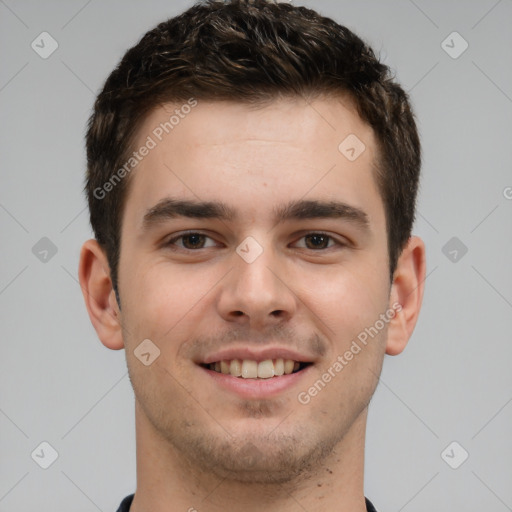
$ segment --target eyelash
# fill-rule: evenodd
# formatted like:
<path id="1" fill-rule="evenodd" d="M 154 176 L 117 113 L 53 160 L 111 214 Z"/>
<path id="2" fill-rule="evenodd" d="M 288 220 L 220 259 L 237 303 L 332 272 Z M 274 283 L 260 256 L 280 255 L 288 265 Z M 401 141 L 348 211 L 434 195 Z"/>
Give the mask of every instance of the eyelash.
<path id="1" fill-rule="evenodd" d="M 177 236 L 167 241 L 165 245 L 173 249 L 174 250 L 178 250 L 194 252 L 198 251 L 202 249 L 207 249 L 211 247 L 202 247 L 195 249 L 191 249 L 184 247 L 178 247 L 174 245 L 177 241 L 193 235 L 197 235 L 202 236 L 208 239 L 213 240 L 212 238 L 207 235 L 203 233 L 194 231 L 190 231 Z M 309 249 L 306 247 L 301 247 L 301 249 L 306 249 L 311 251 L 316 252 L 326 251 L 327 249 L 331 249 L 335 246 L 341 247 L 345 247 L 347 244 L 335 239 L 332 235 L 319 231 L 310 231 L 298 239 L 301 240 L 306 238 L 306 237 L 314 235 L 317 236 L 325 237 L 328 239 L 328 243 L 332 241 L 335 245 L 323 248 L 317 249 Z"/>

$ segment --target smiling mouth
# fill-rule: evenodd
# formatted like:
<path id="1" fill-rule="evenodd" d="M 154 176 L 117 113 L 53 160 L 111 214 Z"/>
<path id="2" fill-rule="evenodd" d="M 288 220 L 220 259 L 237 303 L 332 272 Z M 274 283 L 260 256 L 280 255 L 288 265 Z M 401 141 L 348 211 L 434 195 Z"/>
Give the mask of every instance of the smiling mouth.
<path id="1" fill-rule="evenodd" d="M 262 361 L 233 359 L 220 361 L 208 364 L 201 364 L 203 368 L 223 374 L 245 379 L 269 379 L 300 372 L 313 363 L 295 361 L 290 359 L 270 359 Z"/>

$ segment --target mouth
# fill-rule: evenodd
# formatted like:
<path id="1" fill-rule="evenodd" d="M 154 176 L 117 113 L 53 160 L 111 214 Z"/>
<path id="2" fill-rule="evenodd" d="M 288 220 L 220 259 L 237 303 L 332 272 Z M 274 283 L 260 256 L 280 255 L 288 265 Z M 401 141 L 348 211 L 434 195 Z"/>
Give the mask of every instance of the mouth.
<path id="1" fill-rule="evenodd" d="M 204 386 L 208 389 L 218 389 L 231 395 L 246 400 L 268 400 L 281 398 L 305 387 L 307 382 L 311 380 L 317 360 L 313 354 L 302 353 L 290 347 L 269 346 L 265 347 L 256 347 L 242 344 L 205 355 L 201 359 L 194 361 L 205 377 Z"/>
<path id="2" fill-rule="evenodd" d="M 296 361 L 292 359 L 276 358 L 278 359 L 266 359 L 261 361 L 250 359 L 243 359 L 222 360 L 209 363 L 199 364 L 204 368 L 211 371 L 241 379 L 264 380 L 273 379 L 301 372 L 311 365 L 311 362 Z"/>

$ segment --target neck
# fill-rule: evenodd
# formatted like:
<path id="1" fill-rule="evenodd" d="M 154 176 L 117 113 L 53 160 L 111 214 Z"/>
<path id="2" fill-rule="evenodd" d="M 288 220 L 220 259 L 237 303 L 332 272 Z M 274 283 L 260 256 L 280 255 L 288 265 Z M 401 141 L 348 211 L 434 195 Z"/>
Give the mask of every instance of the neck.
<path id="1" fill-rule="evenodd" d="M 168 440 L 164 439 L 153 428 L 136 401 L 137 483 L 137 488 L 130 512 L 171 512 L 176 510 L 204 512 L 221 512 L 232 509 L 234 505 L 245 512 L 255 512 L 268 509 L 277 512 L 301 511 L 316 512 L 366 512 L 363 492 L 364 458 L 364 446 L 367 410 L 365 409 L 342 440 L 322 462 L 290 481 L 284 483 L 258 484 L 220 478 L 210 472 L 205 472 L 183 456 Z"/>

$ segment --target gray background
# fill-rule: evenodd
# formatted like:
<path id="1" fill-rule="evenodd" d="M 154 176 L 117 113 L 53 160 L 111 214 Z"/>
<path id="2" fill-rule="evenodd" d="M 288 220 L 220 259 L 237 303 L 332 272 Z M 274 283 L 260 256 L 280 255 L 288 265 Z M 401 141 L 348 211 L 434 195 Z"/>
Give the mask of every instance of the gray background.
<path id="1" fill-rule="evenodd" d="M 512 258 L 512 68 L 512 1 L 351 1 L 318 0 L 303 2 L 340 21 L 371 43 L 411 95 L 421 131 L 425 158 L 415 233 L 426 241 L 428 263 L 425 301 L 418 325 L 406 352 L 397 358 L 386 358 L 381 382 L 370 409 L 366 463 L 366 493 L 381 511 L 512 511 L 512 375 L 511 368 Z M 135 453 L 133 397 L 122 352 L 107 351 L 99 342 L 86 314 L 76 276 L 80 244 L 91 235 L 82 191 L 84 167 L 83 135 L 95 95 L 124 52 L 154 25 L 191 5 L 191 1 L 72 1 L 0 0 L 0 108 L 1 160 L 0 221 L 2 237 L 2 263 L 0 269 L 0 307 L 2 337 L 0 367 L 0 512 L 115 511 L 122 497 L 135 490 Z M 44 60 L 30 46 L 43 30 L 49 32 L 60 47 Z M 456 30 L 470 45 L 457 59 L 447 53 L 441 43 Z M 60 455 L 48 469 L 42 469 L 30 456 L 41 462 L 51 454 L 38 446 L 46 440 Z M 462 40 L 447 39 L 452 54 L 462 49 Z M 44 253 L 47 241 L 38 242 L 43 237 L 50 238 L 58 253 Z M 461 463 L 464 448 L 470 456 L 457 470 L 449 466 Z M 457 445 L 440 456 L 453 440 Z M 443 249 L 452 236 L 458 239 Z"/>

